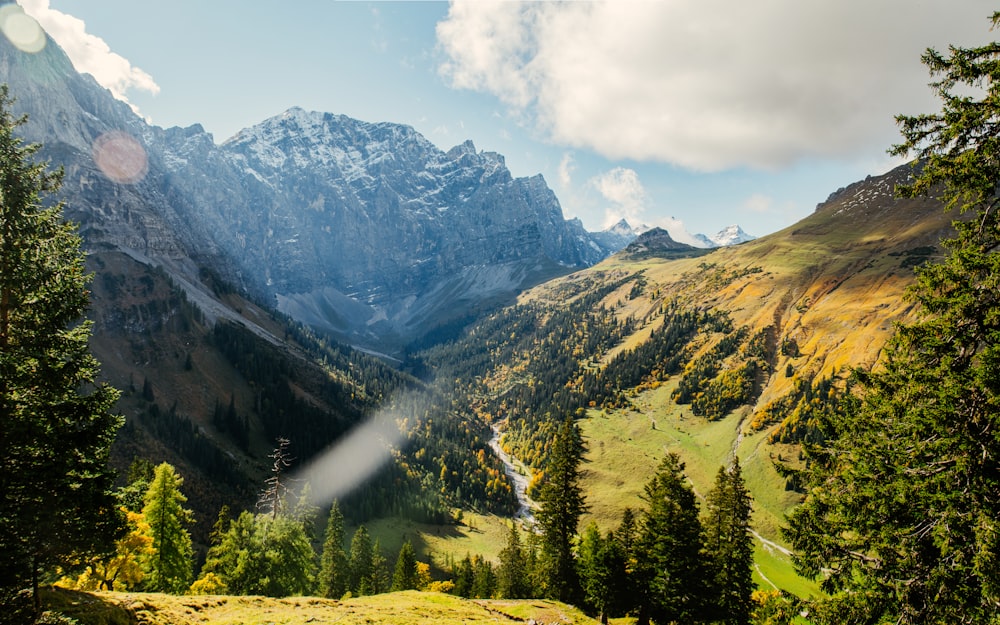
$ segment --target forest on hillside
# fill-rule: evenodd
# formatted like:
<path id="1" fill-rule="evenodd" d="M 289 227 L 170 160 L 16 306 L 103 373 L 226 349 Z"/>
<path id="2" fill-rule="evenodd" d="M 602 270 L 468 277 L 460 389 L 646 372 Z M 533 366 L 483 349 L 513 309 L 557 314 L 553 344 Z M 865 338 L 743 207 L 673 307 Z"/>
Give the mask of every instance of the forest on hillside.
<path id="1" fill-rule="evenodd" d="M 253 390 L 253 408 L 219 400 L 210 421 L 246 456 L 273 439 L 252 503 L 235 509 L 222 505 L 197 557 L 184 478 L 172 464 L 136 457 L 123 484 L 116 481 L 108 459 L 124 420 L 113 410 L 121 392 L 102 380 L 89 344 L 94 322 L 84 320 L 90 294 L 80 236 L 45 199 L 59 188 L 61 175 L 32 160 L 38 148 L 18 140 L 7 88 L 0 89 L 0 436 L 5 450 L 0 463 L 0 623 L 73 623 L 67 616 L 45 611 L 40 590 L 46 583 L 84 589 L 138 588 L 167 593 L 349 596 L 418 589 L 475 597 L 548 598 L 579 605 L 598 618 L 629 617 L 637 623 L 789 623 L 805 618 L 818 623 L 996 623 L 1000 617 L 1000 426 L 1000 240 L 999 43 L 924 54 L 943 107 L 941 113 L 898 117 L 903 139 L 892 153 L 918 156 L 920 167 L 900 195 L 938 194 L 959 215 L 943 262 L 919 264 L 909 297 L 919 305 L 916 320 L 897 327 L 876 368 L 853 370 L 847 380 L 801 378 L 786 395 L 753 412 L 764 376 L 790 375 L 774 369 L 778 354 L 797 348 L 769 327 L 756 331 L 734 323 L 731 312 L 694 306 L 651 287 L 639 272 L 625 276 L 593 274 L 568 284 L 559 306 L 531 300 L 487 316 L 454 340 L 411 354 L 403 372 L 294 325 L 283 325 L 289 351 L 235 323 L 217 322 L 206 339 Z M 778 424 L 772 436 L 802 449 L 803 462 L 783 467 L 789 484 L 804 496 L 784 527 L 798 572 L 819 580 L 825 595 L 805 601 L 779 593 L 754 592 L 751 499 L 737 456 L 719 468 L 711 490 L 698 499 L 679 454 L 666 450 L 643 490 L 643 507 L 624 510 L 614 530 L 579 526 L 589 500 L 580 483 L 587 449 L 579 424 L 588 411 L 626 409 L 639 388 L 655 388 L 669 378 L 677 380 L 669 399 L 708 423 L 744 406 L 750 428 Z M 513 515 L 517 502 L 502 462 L 489 449 L 492 425 L 504 425 L 508 450 L 536 470 L 531 492 L 539 504 L 533 526 L 512 524 L 497 562 L 472 553 L 434 572 L 405 540 L 391 562 L 365 523 L 385 514 L 456 526 L 462 509 Z M 378 413 L 402 435 L 387 464 L 343 501 L 313 502 L 310 484 L 295 484 L 291 467 L 315 459 L 334 440 Z M 135 424 L 176 448 L 179 457 L 235 483 L 233 451 L 209 445 L 203 430 L 148 379 L 132 390 L 145 409 Z M 630 341 L 640 322 L 624 305 L 639 298 L 648 299 L 641 342 Z M 178 296 L 170 306 L 189 310 L 176 321 L 192 328 L 207 323 Z M 129 314 L 156 319 L 158 310 L 138 307 Z M 966 94 L 967 86 L 983 88 L 981 100 Z"/>

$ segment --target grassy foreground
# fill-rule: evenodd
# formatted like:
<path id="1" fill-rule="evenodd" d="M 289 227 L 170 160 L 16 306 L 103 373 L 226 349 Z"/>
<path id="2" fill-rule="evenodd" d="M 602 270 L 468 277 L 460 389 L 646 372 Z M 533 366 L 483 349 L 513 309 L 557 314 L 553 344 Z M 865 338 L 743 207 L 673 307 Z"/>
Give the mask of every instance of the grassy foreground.
<path id="1" fill-rule="evenodd" d="M 570 606 L 549 600 L 468 600 L 446 594 L 410 591 L 347 599 L 340 601 L 308 597 L 283 598 L 214 596 L 177 596 L 153 593 L 80 592 L 54 588 L 44 593 L 45 608 L 60 612 L 84 625 L 300 625 L 319 623 L 336 623 L 340 625 L 356 625 L 376 623 L 392 625 L 513 624 L 532 620 L 538 624 L 589 625 L 597 622 Z"/>

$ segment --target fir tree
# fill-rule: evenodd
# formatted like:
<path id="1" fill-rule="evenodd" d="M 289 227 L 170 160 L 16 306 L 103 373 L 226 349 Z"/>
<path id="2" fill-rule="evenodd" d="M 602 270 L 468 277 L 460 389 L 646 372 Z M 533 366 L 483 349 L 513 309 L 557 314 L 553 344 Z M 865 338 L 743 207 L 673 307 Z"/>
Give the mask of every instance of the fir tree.
<path id="1" fill-rule="evenodd" d="M 714 620 L 731 625 L 748 625 L 753 602 L 751 596 L 755 588 L 752 576 L 754 557 L 753 537 L 750 530 L 750 517 L 752 510 L 752 500 L 744 482 L 738 459 L 734 459 L 732 466 L 719 468 L 713 489 L 706 496 L 706 510 L 704 523 L 706 553 L 714 579 Z"/>
<path id="2" fill-rule="evenodd" d="M 339 503 L 335 499 L 331 506 L 325 532 L 319 577 L 319 594 L 324 597 L 338 599 L 347 592 L 350 571 L 347 555 L 344 549 L 344 519 L 339 507 Z"/>
<path id="3" fill-rule="evenodd" d="M 185 526 L 191 523 L 191 512 L 183 507 L 186 498 L 180 490 L 183 480 L 169 463 L 163 463 L 156 467 L 153 480 L 146 494 L 142 514 L 149 527 L 153 552 L 145 561 L 146 576 L 144 585 L 147 590 L 179 594 L 185 592 L 192 580 L 193 555 L 191 537 Z"/>
<path id="4" fill-rule="evenodd" d="M 455 595 L 467 598 L 473 598 L 473 587 L 475 575 L 471 556 L 467 553 L 463 559 L 458 564 L 453 572 L 454 578 L 454 587 L 453 591 Z"/>
<path id="5" fill-rule="evenodd" d="M 530 590 L 525 552 L 517 525 L 512 522 L 508 532 L 507 543 L 499 554 L 499 568 L 497 572 L 497 587 L 500 598 L 517 599 L 529 598 Z"/>
<path id="6" fill-rule="evenodd" d="M 625 591 L 625 559 L 623 549 L 612 532 L 603 538 L 595 522 L 591 522 L 583 532 L 578 549 L 578 568 L 586 605 L 599 616 L 602 623 L 607 623 L 609 616 L 617 615 L 621 602 L 620 597 Z"/>
<path id="7" fill-rule="evenodd" d="M 354 595 L 369 595 L 376 593 L 375 584 L 376 573 L 373 564 L 375 554 L 370 534 L 365 526 L 361 525 L 356 530 L 351 540 L 349 562 L 350 571 L 349 588 Z"/>
<path id="8" fill-rule="evenodd" d="M 1000 42 L 971 48 L 951 47 L 947 56 L 930 49 L 922 57 L 935 79 L 932 86 L 944 104 L 939 114 L 897 117 L 905 141 L 892 149 L 896 155 L 917 154 L 914 182 L 898 190 L 905 196 L 942 192 L 947 205 L 962 214 L 954 223 L 956 235 L 943 243 L 948 253 L 943 263 L 922 265 L 910 294 L 921 312 L 917 322 L 898 327 L 875 371 L 857 371 L 858 390 L 837 416 L 823 424 L 827 443 L 810 449 L 807 501 L 792 513 L 787 534 L 797 551 L 799 571 L 823 579 L 823 588 L 832 596 L 813 613 L 821 622 L 994 623 L 1000 619 L 1000 339 L 1000 219 L 997 215 L 1000 174 Z M 1000 27 L 1000 12 L 991 19 Z"/>
<path id="9" fill-rule="evenodd" d="M 419 578 L 417 563 L 416 554 L 410 541 L 406 540 L 401 547 L 395 565 L 391 588 L 392 591 L 414 590 L 418 588 Z"/>
<path id="10" fill-rule="evenodd" d="M 62 204 L 44 208 L 44 198 L 58 190 L 62 172 L 51 173 L 31 159 L 41 146 L 25 144 L 13 133 L 27 118 L 15 118 L 10 111 L 12 104 L 6 85 L 0 85 L 0 449 L 0 603 L 6 603 L 17 591 L 28 586 L 33 588 L 35 618 L 42 612 L 38 589 L 41 574 L 87 556 L 114 552 L 116 540 L 125 533 L 125 520 L 113 493 L 114 475 L 108 465 L 111 443 L 123 420 L 110 411 L 119 393 L 106 384 L 97 383 L 99 364 L 87 347 L 93 324 L 82 319 L 90 302 L 81 243 L 75 227 L 62 221 Z"/>
<path id="11" fill-rule="evenodd" d="M 684 465 L 675 453 L 669 453 L 663 460 L 654 475 L 646 485 L 644 491 L 648 507 L 644 515 L 637 546 L 639 555 L 638 574 L 645 593 L 639 605 L 640 624 L 648 615 L 657 623 L 677 622 L 682 623 L 701 621 L 704 616 L 707 573 L 703 551 L 704 536 L 695 496 L 683 473 Z"/>
<path id="12" fill-rule="evenodd" d="M 573 553 L 573 542 L 576 536 L 580 517 L 587 509 L 585 498 L 580 481 L 580 467 L 586 449 L 578 428 L 572 418 L 568 416 L 564 421 L 555 436 L 545 469 L 545 479 L 538 498 L 540 506 L 536 516 L 542 535 L 541 565 L 545 573 L 548 595 L 552 598 L 568 602 L 576 602 L 581 594 Z"/>

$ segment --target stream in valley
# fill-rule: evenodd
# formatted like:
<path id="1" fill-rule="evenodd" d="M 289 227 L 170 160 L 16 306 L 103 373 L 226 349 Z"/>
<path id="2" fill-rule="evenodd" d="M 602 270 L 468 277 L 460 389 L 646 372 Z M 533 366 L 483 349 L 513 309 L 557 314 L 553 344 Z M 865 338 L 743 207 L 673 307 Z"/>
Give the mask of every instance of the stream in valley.
<path id="1" fill-rule="evenodd" d="M 503 450 L 500 444 L 500 431 L 495 425 L 491 427 L 493 434 L 492 438 L 487 442 L 504 464 L 506 474 L 510 479 L 514 487 L 515 496 L 518 503 L 516 518 L 522 519 L 527 524 L 533 524 L 535 520 L 533 514 L 535 503 L 526 495 L 530 479 L 530 470 Z"/>

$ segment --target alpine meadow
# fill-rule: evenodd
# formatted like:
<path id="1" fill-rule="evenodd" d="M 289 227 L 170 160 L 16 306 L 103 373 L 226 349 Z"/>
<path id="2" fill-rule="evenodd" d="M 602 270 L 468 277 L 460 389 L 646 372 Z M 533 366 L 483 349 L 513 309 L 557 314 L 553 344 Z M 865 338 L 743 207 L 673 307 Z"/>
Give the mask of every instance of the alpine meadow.
<path id="1" fill-rule="evenodd" d="M 1000 42 L 926 49 L 923 58 L 940 111 L 895 116 L 902 139 L 887 149 L 900 165 L 835 190 L 805 218 L 757 239 L 733 225 L 714 237 L 621 221 L 599 233 L 570 218 L 542 175 L 516 177 L 504 156 L 464 141 L 444 151 L 411 126 L 291 108 L 219 143 L 199 125 L 161 129 L 75 63 L 77 51 L 56 41 L 28 3 L 0 2 L 0 612 L 0 625 L 202 625 L 339 623 L 898 624 L 998 624 L 1000 614 Z M 512 88 L 518 56 L 513 46 L 504 88 L 540 108 L 545 102 Z M 603 180 L 605 198 L 649 199 Z M 411 8 L 376 2 L 370 13 Z M 568 181 L 575 170 L 567 157 L 559 166 Z"/>

